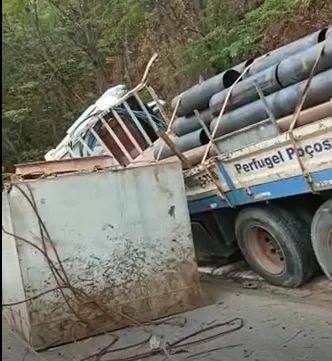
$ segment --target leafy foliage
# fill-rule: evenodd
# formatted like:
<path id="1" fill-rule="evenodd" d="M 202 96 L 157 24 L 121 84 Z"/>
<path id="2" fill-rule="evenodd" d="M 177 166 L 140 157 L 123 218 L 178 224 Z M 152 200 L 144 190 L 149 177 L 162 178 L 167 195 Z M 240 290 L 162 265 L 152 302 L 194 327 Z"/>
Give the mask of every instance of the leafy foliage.
<path id="1" fill-rule="evenodd" d="M 69 125 L 108 85 L 110 78 L 107 73 L 106 64 L 111 57 L 121 57 L 123 41 L 130 41 L 139 30 L 144 14 L 140 11 L 136 0 L 99 1 L 81 0 L 4 0 L 3 5 L 3 26 L 2 55 L 3 69 L 2 76 L 3 84 L 2 91 L 3 103 L 2 118 L 3 148 L 2 163 L 14 163 L 42 158 L 47 150 L 59 142 Z"/>
<path id="2" fill-rule="evenodd" d="M 152 81 L 157 92 L 168 99 L 190 84 L 194 78 L 210 69 L 219 70 L 234 62 L 257 53 L 260 34 L 268 22 L 292 13 L 296 0 L 92 0 L 3 0 L 2 75 L 3 86 L 2 91 L 3 102 L 2 113 L 2 164 L 42 159 L 44 154 L 59 142 L 74 119 L 110 85 L 124 81 L 131 86 L 139 80 L 146 62 L 155 50 L 160 54 L 159 63 L 152 73 Z"/>
<path id="3" fill-rule="evenodd" d="M 226 2 L 217 2 L 212 0 L 208 2 L 206 14 L 207 18 L 207 23 L 212 25 L 206 35 L 192 43 L 187 48 L 187 53 L 191 61 L 189 62 L 191 67 L 200 68 L 206 64 L 219 70 L 238 62 L 245 57 L 249 58 L 257 55 L 260 36 L 267 23 L 273 20 L 289 15 L 293 10 L 296 2 L 292 0 L 268 0 L 247 2 L 247 7 L 234 11 L 234 8 L 237 4 L 232 1 Z M 219 3 L 219 7 L 215 8 L 217 3 Z"/>

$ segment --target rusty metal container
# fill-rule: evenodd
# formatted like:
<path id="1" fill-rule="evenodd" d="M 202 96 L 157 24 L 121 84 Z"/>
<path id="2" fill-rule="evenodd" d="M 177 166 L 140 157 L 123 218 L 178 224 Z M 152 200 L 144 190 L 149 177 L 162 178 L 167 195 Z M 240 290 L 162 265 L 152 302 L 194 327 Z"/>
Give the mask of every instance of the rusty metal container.
<path id="1" fill-rule="evenodd" d="M 93 172 L 89 171 L 64 174 L 31 180 L 23 179 L 5 184 L 2 196 L 2 273 L 3 313 L 12 328 L 28 341 L 37 349 L 42 349 L 134 324 L 139 324 L 201 306 L 203 302 L 199 281 L 181 166 L 179 162 L 165 162 L 158 164 L 141 164 L 128 169 L 110 168 Z"/>

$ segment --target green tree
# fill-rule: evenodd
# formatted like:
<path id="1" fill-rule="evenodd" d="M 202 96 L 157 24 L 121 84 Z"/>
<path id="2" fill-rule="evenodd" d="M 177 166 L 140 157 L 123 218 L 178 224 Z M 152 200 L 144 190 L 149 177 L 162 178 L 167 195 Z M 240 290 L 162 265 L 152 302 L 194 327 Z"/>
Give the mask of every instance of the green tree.
<path id="1" fill-rule="evenodd" d="M 2 135 L 2 163 L 7 164 L 42 159 L 44 154 L 59 143 L 69 125 L 109 86 L 123 81 L 130 87 L 139 81 L 146 63 L 155 50 L 160 56 L 149 78 L 158 94 L 168 100 L 185 88 L 196 83 L 200 75 L 207 76 L 247 58 L 261 54 L 260 39 L 264 29 L 271 22 L 292 15 L 295 10 L 304 5 L 307 13 L 322 8 L 330 0 L 303 1 L 299 0 L 107 0 L 3 0 L 2 15 L 3 19 L 2 38 Z"/>

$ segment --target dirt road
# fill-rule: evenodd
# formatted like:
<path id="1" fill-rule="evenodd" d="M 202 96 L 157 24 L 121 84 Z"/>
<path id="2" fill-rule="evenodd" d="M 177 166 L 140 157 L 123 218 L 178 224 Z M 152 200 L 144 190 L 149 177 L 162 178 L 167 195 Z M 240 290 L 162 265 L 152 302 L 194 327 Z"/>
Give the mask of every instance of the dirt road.
<path id="1" fill-rule="evenodd" d="M 205 276 L 202 284 L 206 293 L 213 304 L 199 310 L 192 311 L 178 317 L 176 324 L 170 325 L 163 324 L 156 326 L 150 326 L 145 329 L 141 328 L 126 329 L 114 333 L 120 337 L 116 347 L 134 344 L 146 339 L 148 329 L 154 336 L 154 340 L 164 344 L 166 340 L 171 342 L 192 332 L 234 318 L 241 318 L 245 325 L 239 330 L 209 342 L 193 347 L 188 347 L 182 353 L 171 355 L 167 358 L 165 355 L 147 358 L 150 360 L 174 360 L 239 361 L 243 360 L 254 361 L 327 361 L 331 359 L 332 347 L 332 285 L 324 281 L 317 285 L 309 285 L 300 290 L 287 291 L 253 282 L 239 284 L 230 281 L 210 279 Z M 104 335 L 64 346 L 42 353 L 40 358 L 30 352 L 26 353 L 26 349 L 14 336 L 9 334 L 8 328 L 3 328 L 2 350 L 3 360 L 12 361 L 36 361 L 41 360 L 58 361 L 77 361 L 92 354 L 97 352 L 111 341 L 111 335 Z M 109 354 L 103 357 L 101 361 L 110 360 L 143 352 L 149 347 L 148 343 L 138 348 L 134 348 L 127 351 Z"/>

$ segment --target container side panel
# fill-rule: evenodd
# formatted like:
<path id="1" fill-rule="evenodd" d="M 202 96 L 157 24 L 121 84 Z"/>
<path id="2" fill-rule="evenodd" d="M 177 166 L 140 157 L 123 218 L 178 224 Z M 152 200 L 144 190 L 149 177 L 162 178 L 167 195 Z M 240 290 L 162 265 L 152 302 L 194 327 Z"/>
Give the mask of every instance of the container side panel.
<path id="1" fill-rule="evenodd" d="M 63 289 L 69 303 L 79 317 L 74 316 L 59 291 L 49 293 L 28 304 L 34 347 L 41 348 L 70 341 L 138 322 L 143 322 L 203 305 L 202 301 L 181 167 L 178 162 L 136 167 L 125 170 L 78 174 L 20 184 L 21 189 L 29 196 L 29 187 L 33 195 L 40 215 L 52 239 L 71 285 L 84 292 L 75 299 L 71 290 Z M 44 256 L 27 244 L 17 241 L 25 291 L 28 298 L 58 286 L 50 270 L 49 263 Z M 42 247 L 41 235 L 36 215 L 20 191 L 14 186 L 11 193 L 11 212 L 17 234 L 27 238 Z M 46 252 L 59 270 L 60 267 L 50 243 L 46 240 Z"/>
<path id="2" fill-rule="evenodd" d="M 23 301 L 26 298 L 23 283 L 20 266 L 20 261 L 16 244 L 15 239 L 2 231 L 2 304 L 14 304 L 13 306 L 3 307 L 3 315 L 12 328 L 18 331 L 27 342 L 29 339 L 29 332 L 30 324 L 27 307 L 27 303 L 20 303 L 15 305 L 15 303 Z M 10 233 L 14 233 L 13 225 L 8 200 L 7 190 L 5 189 L 2 193 L 2 226 L 4 230 Z"/>

